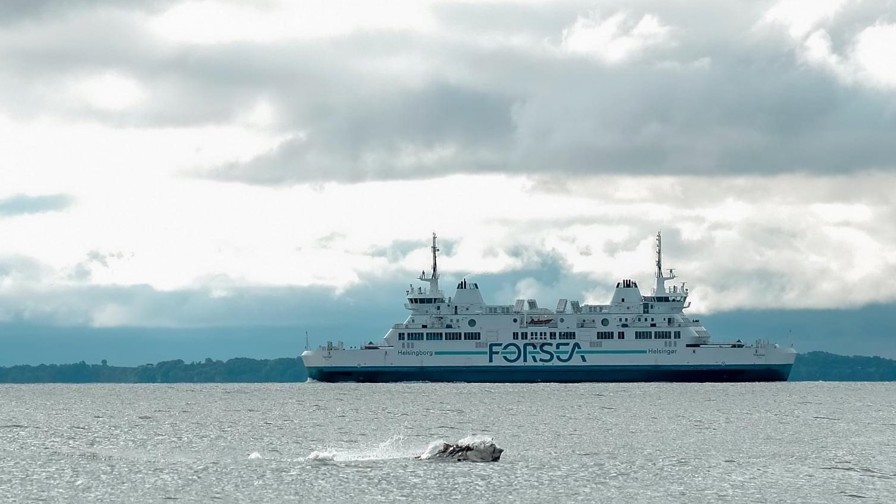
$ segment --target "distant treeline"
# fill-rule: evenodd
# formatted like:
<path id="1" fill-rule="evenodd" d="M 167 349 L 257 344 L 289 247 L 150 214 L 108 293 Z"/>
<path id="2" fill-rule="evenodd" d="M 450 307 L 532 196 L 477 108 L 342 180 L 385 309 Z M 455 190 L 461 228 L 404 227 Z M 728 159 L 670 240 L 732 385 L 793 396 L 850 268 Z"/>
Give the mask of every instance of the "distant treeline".
<path id="1" fill-rule="evenodd" d="M 896 360 L 879 357 L 855 356 L 845 356 L 818 351 L 798 354 L 790 376 L 790 381 L 896 381 Z"/>
<path id="2" fill-rule="evenodd" d="M 167 361 L 135 367 L 124 367 L 110 366 L 106 362 L 90 365 L 83 362 L 72 364 L 0 367 L 0 383 L 250 383 L 301 382 L 306 380 L 307 375 L 300 359 L 296 358 L 260 359 L 237 358 L 226 361 L 207 359 L 202 362 L 186 363 L 182 360 Z M 844 356 L 822 352 L 811 352 L 798 355 L 790 376 L 790 381 L 896 381 L 896 361 L 879 357 Z"/>
<path id="3" fill-rule="evenodd" d="M 208 359 L 202 362 L 186 363 L 182 360 L 167 361 L 135 367 L 124 367 L 110 366 L 104 361 L 100 364 L 89 365 L 82 361 L 75 364 L 49 365 L 0 367 L 0 383 L 229 383 L 248 382 L 261 383 L 284 382 L 302 382 L 308 378 L 300 358 L 261 359 L 236 358 L 225 361 Z"/>

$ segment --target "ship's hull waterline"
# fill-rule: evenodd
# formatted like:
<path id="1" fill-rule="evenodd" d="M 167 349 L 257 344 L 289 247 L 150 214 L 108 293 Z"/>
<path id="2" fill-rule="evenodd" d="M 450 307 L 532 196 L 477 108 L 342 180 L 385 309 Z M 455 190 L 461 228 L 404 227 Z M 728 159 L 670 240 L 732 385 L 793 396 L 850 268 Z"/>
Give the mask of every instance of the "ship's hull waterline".
<path id="1" fill-rule="evenodd" d="M 766 382 L 787 381 L 792 364 L 774 365 L 734 365 L 728 366 L 706 365 L 673 366 L 665 365 L 643 366 L 545 366 L 541 367 L 501 366 L 488 367 L 446 366 L 313 367 L 306 369 L 310 379 L 323 382 L 346 382 L 379 383 L 416 381 L 423 382 L 517 383 L 651 382 Z"/>

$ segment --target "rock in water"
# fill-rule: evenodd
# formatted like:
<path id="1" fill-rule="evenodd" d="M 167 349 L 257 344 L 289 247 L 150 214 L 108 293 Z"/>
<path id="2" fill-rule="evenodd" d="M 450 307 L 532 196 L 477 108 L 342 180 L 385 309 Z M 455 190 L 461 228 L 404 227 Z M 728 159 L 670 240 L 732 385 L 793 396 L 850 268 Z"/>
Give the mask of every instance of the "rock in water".
<path id="1" fill-rule="evenodd" d="M 423 454 L 414 458 L 424 460 L 443 460 L 460 461 L 483 462 L 494 462 L 499 461 L 504 450 L 498 447 L 491 441 L 477 441 L 470 443 L 443 443 L 439 446 L 431 447 Z"/>

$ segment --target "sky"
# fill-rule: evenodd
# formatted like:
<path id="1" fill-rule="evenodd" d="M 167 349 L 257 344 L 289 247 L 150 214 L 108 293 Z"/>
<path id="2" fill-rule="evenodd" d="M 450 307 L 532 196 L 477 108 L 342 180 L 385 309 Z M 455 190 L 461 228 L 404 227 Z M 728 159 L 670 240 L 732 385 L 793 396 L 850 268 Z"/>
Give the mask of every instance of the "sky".
<path id="1" fill-rule="evenodd" d="M 535 298 L 550 308 L 561 298 L 606 304 L 616 281 L 627 277 L 652 286 L 654 234 L 663 232 L 664 260 L 691 289 L 691 313 L 702 316 L 714 337 L 769 337 L 797 348 L 896 357 L 896 13 L 889 1 L 459 1 L 6 0 L 0 4 L 0 365 L 87 360 L 131 364 L 164 359 L 295 356 L 305 344 L 344 339 L 350 343 L 379 339 L 391 324 L 404 319 L 403 291 L 428 264 L 431 232 L 439 233 L 443 287 L 466 277 L 478 281 L 489 304 L 511 304 L 516 298 Z"/>

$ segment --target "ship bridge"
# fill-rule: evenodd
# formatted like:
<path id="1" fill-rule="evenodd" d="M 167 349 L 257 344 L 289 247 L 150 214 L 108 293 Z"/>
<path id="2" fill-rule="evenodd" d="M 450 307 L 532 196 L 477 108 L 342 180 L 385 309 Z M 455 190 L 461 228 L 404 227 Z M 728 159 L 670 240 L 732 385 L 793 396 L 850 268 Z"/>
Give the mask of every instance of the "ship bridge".
<path id="1" fill-rule="evenodd" d="M 413 292 L 410 290 L 407 291 L 408 297 L 408 304 L 413 305 L 421 305 L 425 304 L 428 305 L 441 303 L 445 303 L 445 298 L 441 296 L 436 297 L 432 296 L 427 292 L 425 292 L 421 289 L 416 290 L 418 291 Z"/>
<path id="2" fill-rule="evenodd" d="M 406 308 L 416 312 L 426 312 L 431 311 L 440 312 L 443 306 L 446 302 L 445 298 L 439 287 L 439 276 L 437 268 L 437 253 L 439 250 L 437 246 L 437 236 L 433 232 L 431 249 L 432 255 L 432 272 L 430 276 L 427 276 L 426 272 L 422 271 L 418 279 L 429 283 L 428 290 L 421 287 L 414 288 L 412 284 L 406 292 L 407 300 Z"/>
<path id="3" fill-rule="evenodd" d="M 433 233 L 431 250 L 432 254 L 432 272 L 429 276 L 424 270 L 417 279 L 429 283 L 429 288 L 410 286 L 406 292 L 407 298 L 406 308 L 418 314 L 433 314 L 437 315 L 446 314 L 450 311 L 457 315 L 459 306 L 466 312 L 475 312 L 483 310 L 484 302 L 478 284 L 464 279 L 457 284 L 457 288 L 454 298 L 446 299 L 439 286 L 439 277 L 437 261 L 437 254 L 439 250 L 437 243 L 437 235 Z"/>
<path id="4" fill-rule="evenodd" d="M 686 302 L 688 294 L 688 289 L 683 281 L 680 286 L 674 285 L 667 288 L 665 282 L 676 278 L 673 268 L 668 269 L 668 274 L 664 274 L 662 262 L 662 241 L 661 232 L 658 232 L 656 238 L 656 285 L 652 296 L 644 296 L 643 300 L 645 303 L 660 304 L 666 304 L 661 309 L 677 311 L 687 307 Z"/>

